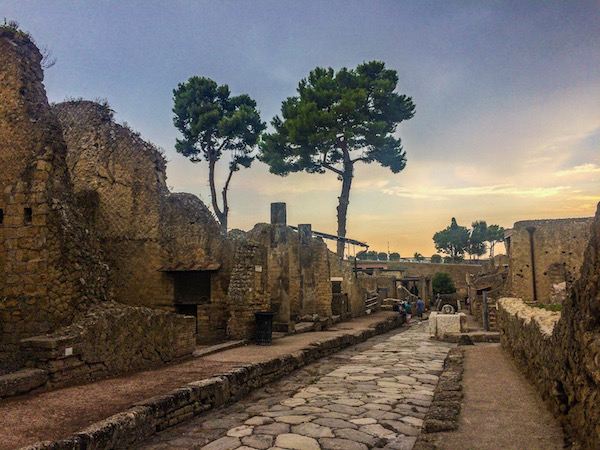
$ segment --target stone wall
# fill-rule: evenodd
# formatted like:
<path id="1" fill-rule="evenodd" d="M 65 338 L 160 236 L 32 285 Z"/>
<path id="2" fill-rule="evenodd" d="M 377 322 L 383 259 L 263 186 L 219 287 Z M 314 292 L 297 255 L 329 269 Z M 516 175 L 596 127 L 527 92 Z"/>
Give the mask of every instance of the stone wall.
<path id="1" fill-rule="evenodd" d="M 584 448 L 595 448 L 600 439 L 600 354 L 600 203 L 590 230 L 590 239 L 584 254 L 581 275 L 574 283 L 560 314 L 529 307 L 519 299 L 509 298 L 500 300 L 499 323 L 502 344 L 512 355 L 528 377 L 540 391 L 554 414 L 560 417 L 567 433 Z"/>
<path id="2" fill-rule="evenodd" d="M 70 323 L 77 312 L 83 310 L 90 304 L 110 298 L 107 282 L 107 267 L 103 262 L 101 251 L 93 231 L 88 229 L 72 195 L 66 164 L 66 148 L 59 125 L 49 107 L 42 82 L 41 54 L 24 33 L 2 27 L 0 31 L 0 263 L 0 358 L 10 359 L 16 353 L 21 339 L 50 331 Z"/>
<path id="3" fill-rule="evenodd" d="M 468 296 L 471 302 L 471 312 L 480 324 L 483 320 L 483 293 L 485 290 L 488 304 L 489 329 L 493 331 L 497 331 L 497 307 L 496 303 L 498 299 L 505 296 L 506 285 L 508 276 L 508 255 L 496 255 L 493 259 L 482 265 L 481 272 L 475 275 L 470 275 L 468 279 Z"/>
<path id="4" fill-rule="evenodd" d="M 149 368 L 179 360 L 190 356 L 195 348 L 195 322 L 193 318 L 143 307 L 131 307 L 113 302 L 106 302 L 91 308 L 71 325 L 51 334 L 29 338 L 22 341 L 22 350 L 30 364 L 48 373 L 47 389 L 75 383 L 87 382 L 132 371 Z"/>
<path id="5" fill-rule="evenodd" d="M 260 363 L 249 364 L 227 371 L 219 376 L 190 383 L 173 391 L 147 399 L 137 403 L 127 410 L 110 417 L 64 439 L 55 442 L 43 441 L 24 448 L 24 450 L 62 450 L 78 448 L 92 449 L 131 448 L 158 432 L 176 425 L 205 412 L 240 399 L 251 391 L 274 381 L 317 360 L 397 327 L 403 323 L 400 315 L 393 315 L 371 328 L 325 339 L 312 343 L 306 348 L 284 356 L 279 356 Z"/>
<path id="6" fill-rule="evenodd" d="M 85 202 L 89 225 L 97 231 L 111 271 L 111 284 L 117 301 L 132 305 L 140 305 L 197 315 L 198 341 L 211 342 L 225 338 L 228 315 L 226 298 L 231 271 L 231 247 L 211 213 L 198 198 L 190 194 L 171 194 L 166 185 L 166 164 L 160 152 L 129 129 L 114 122 L 112 111 L 105 105 L 87 101 L 74 101 L 56 105 L 53 109 L 61 124 L 68 150 L 67 161 L 76 196 Z M 204 281 L 209 292 L 205 300 L 194 303 L 177 298 L 175 286 L 178 282 L 177 278 L 188 277 L 210 267 L 210 276 Z"/>
<path id="7" fill-rule="evenodd" d="M 546 303 L 562 303 L 573 283 L 579 277 L 579 269 L 583 261 L 583 252 L 589 240 L 592 218 L 578 218 L 573 219 L 539 220 L 524 221 L 515 223 L 514 227 L 506 232 L 507 240 L 506 244 L 509 261 L 509 271 L 506 291 L 510 296 L 521 298 L 527 301 Z"/>
<path id="8" fill-rule="evenodd" d="M 197 199 L 167 195 L 164 185 L 164 162 L 157 152 L 127 130 L 114 125 L 106 107 L 89 102 L 77 102 L 51 109 L 45 95 L 40 53 L 25 33 L 5 27 L 0 29 L 0 373 L 17 370 L 24 364 L 39 366 L 48 374 L 49 385 L 103 377 L 151 366 L 192 354 L 194 331 L 189 319 L 168 312 L 128 307 L 113 303 L 113 289 L 120 301 L 139 306 L 155 295 L 163 300 L 173 283 L 152 284 L 151 279 L 168 279 L 169 274 L 158 272 L 153 258 L 160 252 L 163 264 L 182 255 L 204 256 L 204 246 L 198 252 L 189 241 L 211 239 L 198 236 L 198 228 L 189 231 L 191 221 L 210 221 L 210 215 Z M 115 203 L 106 202 L 109 183 Z M 146 269 L 147 279 L 138 278 L 140 266 Z M 226 293 L 227 286 L 216 282 L 215 289 Z M 173 242 L 175 233 L 189 240 Z M 206 244 L 211 254 L 219 244 Z M 168 222 L 168 226 L 158 227 L 157 220 Z M 221 329 L 224 336 L 225 324 L 221 317 Z M 55 113 L 65 120 L 61 125 Z M 80 151 L 83 161 L 75 158 Z"/>
<path id="9" fill-rule="evenodd" d="M 237 232 L 232 236 L 235 247 L 235 264 L 232 270 L 228 299 L 230 317 L 228 323 L 228 337 L 238 339 L 253 337 L 255 332 L 255 313 L 267 311 L 275 313 L 273 320 L 275 330 L 290 332 L 294 330 L 294 324 L 307 316 L 315 316 L 319 318 L 327 318 L 331 316 L 332 292 L 331 288 L 329 252 L 321 239 L 311 237 L 301 242 L 299 234 L 287 226 L 280 224 L 257 224 L 249 233 Z"/>
<path id="10" fill-rule="evenodd" d="M 367 299 L 368 291 L 376 292 L 376 283 L 372 276 L 362 273 L 354 274 L 354 264 L 350 261 L 340 260 L 336 253 L 330 252 L 330 258 L 331 276 L 334 277 L 342 278 L 341 286 L 341 290 L 347 297 L 349 308 L 350 317 L 359 317 L 365 314 L 365 300 Z"/>

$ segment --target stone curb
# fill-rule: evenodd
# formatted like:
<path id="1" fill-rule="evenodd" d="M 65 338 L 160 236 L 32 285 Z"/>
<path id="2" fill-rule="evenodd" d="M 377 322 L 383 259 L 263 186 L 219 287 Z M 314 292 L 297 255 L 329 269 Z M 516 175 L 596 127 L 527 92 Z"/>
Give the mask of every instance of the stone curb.
<path id="1" fill-rule="evenodd" d="M 43 369 L 24 369 L 17 372 L 7 374 L 7 375 L 0 376 L 0 399 L 7 397 L 11 397 L 21 395 L 31 391 L 36 388 L 43 385 L 48 381 L 49 377 L 48 371 Z"/>
<path id="2" fill-rule="evenodd" d="M 22 448 L 22 450 L 84 450 L 128 448 L 148 438 L 155 433 L 183 422 L 199 414 L 239 399 L 251 391 L 267 384 L 323 357 L 337 352 L 345 348 L 365 341 L 370 338 L 394 329 L 402 324 L 401 316 L 392 316 L 365 329 L 314 342 L 307 347 L 293 353 L 280 356 L 264 362 L 249 364 L 228 371 L 218 376 L 193 382 L 167 393 L 144 400 L 125 411 L 116 414 L 66 438 L 58 441 L 44 441 Z"/>
<path id="3" fill-rule="evenodd" d="M 198 349 L 193 351 L 192 356 L 195 358 L 206 356 L 226 350 L 243 346 L 249 343 L 249 340 L 239 340 L 235 341 L 230 341 L 220 344 L 210 346 L 206 348 Z"/>
<path id="4" fill-rule="evenodd" d="M 456 430 L 458 427 L 458 420 L 460 413 L 463 396 L 462 385 L 462 378 L 464 370 L 464 359 L 465 351 L 460 347 L 456 347 L 450 350 L 444 361 L 444 370 L 439 379 L 430 408 L 425 417 L 421 432 L 412 450 L 433 450 L 437 449 L 435 433 Z"/>
<path id="5" fill-rule="evenodd" d="M 500 343 L 500 332 L 476 332 L 472 333 L 466 332 L 468 333 L 448 333 L 444 335 L 444 337 L 438 339 L 441 341 L 452 343 L 457 343 L 461 342 L 461 338 L 466 337 L 473 343 Z"/>

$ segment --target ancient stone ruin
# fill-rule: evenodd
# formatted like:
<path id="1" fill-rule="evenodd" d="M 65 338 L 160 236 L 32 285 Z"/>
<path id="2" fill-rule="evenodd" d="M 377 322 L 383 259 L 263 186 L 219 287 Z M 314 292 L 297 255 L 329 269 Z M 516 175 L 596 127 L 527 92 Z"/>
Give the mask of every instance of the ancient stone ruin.
<path id="1" fill-rule="evenodd" d="M 562 303 L 573 284 L 579 276 L 579 271 L 584 259 L 583 255 L 590 238 L 590 228 L 593 218 L 541 220 L 524 221 L 515 223 L 513 228 L 506 231 L 506 242 L 509 270 L 507 284 L 507 292 L 526 301 L 546 303 Z"/>
<path id="2" fill-rule="evenodd" d="M 227 339 L 253 339 L 256 332 L 255 313 L 272 312 L 275 331 L 293 333 L 300 323 L 311 323 L 315 329 L 367 313 L 366 299 L 373 297 L 378 308 L 385 297 L 403 298 L 415 288 L 425 300 L 431 297 L 431 277 L 439 265 L 409 265 L 405 271 L 356 270 L 350 262 L 339 259 L 312 230 L 311 224 L 300 224 L 297 230 L 287 226 L 285 204 L 272 204 L 271 222 L 258 224 L 247 233 L 236 229 L 225 234 L 205 205 L 194 195 L 171 193 L 166 184 L 166 163 L 160 152 L 127 127 L 117 124 L 108 105 L 83 100 L 49 106 L 43 85 L 42 56 L 26 33 L 0 26 L 0 374 L 13 373 L 11 380 L 0 382 L 0 397 L 102 378 L 189 358 L 198 343 L 218 342 Z M 470 295 L 475 316 L 480 318 L 483 293 L 489 298 L 504 347 L 510 351 L 569 432 L 586 449 L 600 442 L 600 204 L 595 219 L 568 219 L 518 222 L 507 233 L 508 256 L 498 256 L 483 267 L 444 266 L 456 281 L 461 295 Z M 562 313 L 533 308 L 532 304 L 562 304 Z"/>
<path id="3" fill-rule="evenodd" d="M 166 164 L 161 152 L 127 127 L 116 123 L 109 105 L 88 101 L 69 101 L 50 107 L 42 83 L 41 54 L 25 33 L 4 27 L 0 33 L 0 161 L 2 165 L 0 211 L 0 369 L 5 372 L 24 366 L 37 369 L 35 385 L 49 387 L 109 376 L 189 357 L 197 343 L 209 343 L 232 339 L 252 339 L 256 331 L 255 312 L 273 312 L 275 331 L 293 333 L 297 322 L 311 322 L 318 330 L 335 321 L 365 314 L 365 298 L 379 287 L 392 297 L 394 282 L 384 276 L 355 275 L 351 264 L 330 252 L 321 238 L 314 237 L 310 224 L 300 225 L 296 232 L 286 225 L 285 204 L 274 204 L 271 224 L 258 224 L 249 232 L 234 230 L 226 235 L 203 203 L 194 195 L 171 193 L 166 184 Z"/>
<path id="4" fill-rule="evenodd" d="M 102 242 L 101 227 L 95 227 L 86 205 L 97 200 L 97 196 L 80 194 L 74 187 L 67 160 L 68 151 L 61 124 L 48 104 L 42 82 L 41 55 L 25 33 L 3 27 L 0 32 L 0 162 L 2 169 L 0 180 L 0 354 L 3 371 L 20 367 L 24 363 L 44 370 L 45 382 L 57 385 L 76 378 L 89 379 L 168 362 L 189 354 L 194 348 L 193 325 L 188 318 L 162 311 L 128 307 L 114 301 L 115 283 Z M 173 331 L 170 335 L 160 334 L 158 324 Z"/>
<path id="5" fill-rule="evenodd" d="M 508 349 L 531 381 L 541 392 L 552 412 L 560 418 L 568 434 L 584 448 L 596 448 L 600 438 L 600 427 L 598 419 L 600 415 L 600 203 L 590 228 L 584 231 L 590 238 L 583 254 L 581 267 L 563 303 L 561 312 L 553 312 L 528 306 L 521 298 L 504 298 L 499 301 L 499 323 L 502 345 Z M 554 243 L 560 255 L 577 249 Z M 570 228 L 563 238 L 574 239 L 576 228 Z M 546 298 L 552 298 L 552 291 L 546 291 Z"/>

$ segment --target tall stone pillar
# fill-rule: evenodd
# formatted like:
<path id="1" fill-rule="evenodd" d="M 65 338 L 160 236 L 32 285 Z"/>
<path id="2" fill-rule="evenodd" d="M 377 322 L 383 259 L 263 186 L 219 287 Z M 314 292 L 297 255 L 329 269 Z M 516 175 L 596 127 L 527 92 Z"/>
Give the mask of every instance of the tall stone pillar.
<path id="1" fill-rule="evenodd" d="M 312 241 L 312 228 L 311 224 L 299 224 L 298 227 L 299 240 L 301 245 L 310 245 Z"/>
<path id="2" fill-rule="evenodd" d="M 271 225 L 287 225 L 286 208 L 286 203 L 280 202 L 278 203 L 271 203 Z"/>

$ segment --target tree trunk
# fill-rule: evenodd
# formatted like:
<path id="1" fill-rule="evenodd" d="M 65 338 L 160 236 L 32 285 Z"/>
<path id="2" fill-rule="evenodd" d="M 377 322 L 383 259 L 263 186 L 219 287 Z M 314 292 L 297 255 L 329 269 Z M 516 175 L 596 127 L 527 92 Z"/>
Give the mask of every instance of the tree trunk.
<path id="1" fill-rule="evenodd" d="M 350 189 L 353 177 L 353 164 L 350 159 L 350 155 L 344 147 L 344 165 L 342 179 L 342 188 L 337 209 L 337 220 L 338 224 L 337 237 L 345 237 L 346 235 L 347 209 L 348 211 Z M 344 255 L 345 241 L 338 240 L 337 245 L 337 255 L 342 259 Z"/>
<path id="2" fill-rule="evenodd" d="M 227 214 L 221 211 L 218 205 L 216 190 L 215 185 L 215 168 L 216 160 L 213 158 L 209 158 L 209 181 L 211 196 L 212 205 L 214 212 L 224 231 L 227 231 Z"/>

